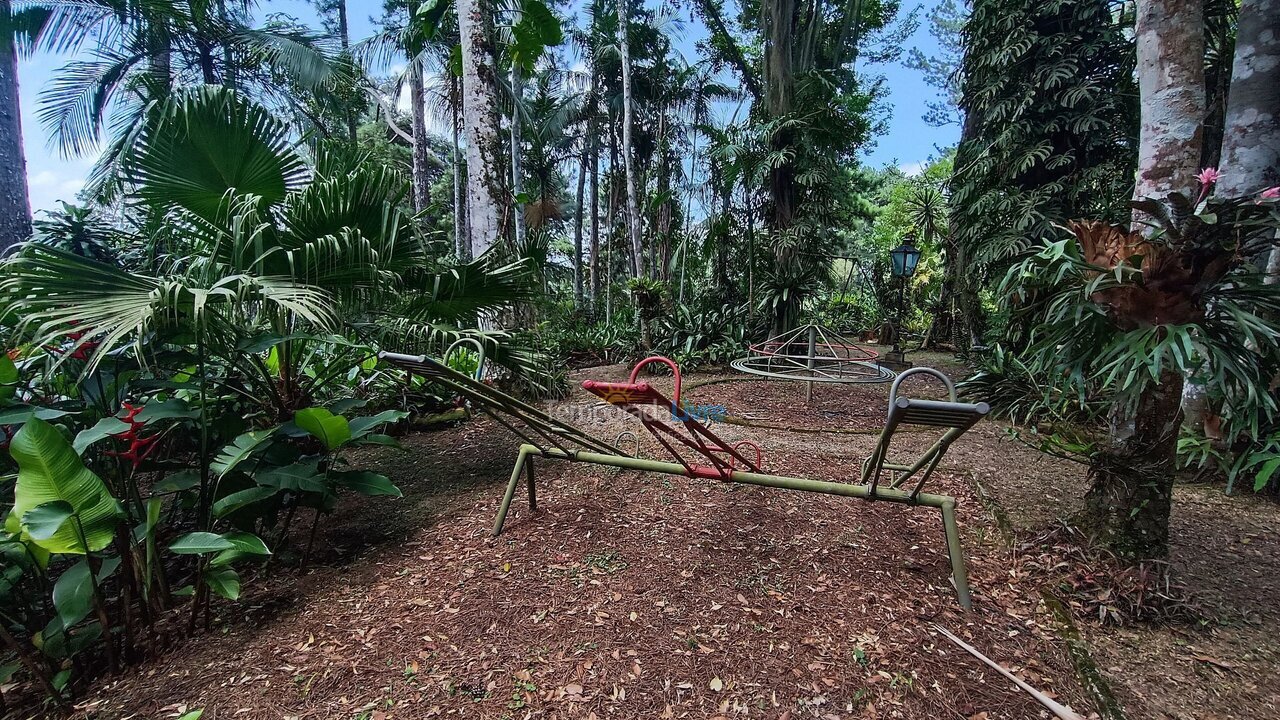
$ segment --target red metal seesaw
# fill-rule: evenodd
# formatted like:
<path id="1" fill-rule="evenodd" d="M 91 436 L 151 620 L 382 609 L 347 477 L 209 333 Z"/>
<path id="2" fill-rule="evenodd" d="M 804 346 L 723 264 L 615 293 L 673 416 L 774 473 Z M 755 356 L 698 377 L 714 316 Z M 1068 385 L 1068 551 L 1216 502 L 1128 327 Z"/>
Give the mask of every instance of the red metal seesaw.
<path id="1" fill-rule="evenodd" d="M 588 380 L 583 382 L 582 387 L 608 403 L 619 407 L 638 419 L 685 469 L 688 476 L 725 480 L 729 479 L 736 468 L 760 473 L 763 453 L 760 447 L 751 441 L 741 441 L 731 446 L 690 415 L 681 404 L 681 374 L 676 362 L 662 356 L 650 356 L 634 366 L 626 383 L 617 383 Z M 674 377 L 674 399 L 669 399 L 647 382 L 637 382 L 640 369 L 655 362 L 670 367 Z M 686 434 L 681 432 L 654 414 L 652 407 L 669 411 L 672 418 L 683 424 Z M 671 440 L 702 456 L 710 465 L 697 464 L 684 457 Z M 751 460 L 740 451 L 741 447 L 748 447 L 755 451 L 755 461 Z M 737 462 L 742 462 L 743 468 L 737 468 Z"/>

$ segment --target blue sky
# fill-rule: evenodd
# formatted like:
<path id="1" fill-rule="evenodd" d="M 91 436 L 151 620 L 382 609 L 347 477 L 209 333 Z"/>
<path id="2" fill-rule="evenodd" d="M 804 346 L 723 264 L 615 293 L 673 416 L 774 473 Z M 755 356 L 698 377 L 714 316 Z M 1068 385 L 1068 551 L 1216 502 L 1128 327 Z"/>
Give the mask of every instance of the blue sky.
<path id="1" fill-rule="evenodd" d="M 19 69 L 20 96 L 31 203 L 34 211 L 56 208 L 58 200 L 73 201 L 93 163 L 93 158 L 65 158 L 48 145 L 48 137 L 37 118 L 39 95 L 58 68 L 68 61 L 68 57 L 44 55 L 21 61 Z M 922 120 L 926 102 L 935 96 L 934 89 L 926 85 L 918 73 L 899 64 L 871 68 L 886 77 L 892 114 L 888 133 L 879 137 L 867 153 L 866 163 L 875 167 L 894 163 L 910 171 L 918 167 L 936 152 L 935 148 L 954 144 L 958 137 L 958 127 L 933 128 Z M 373 32 L 371 17 L 381 13 L 381 0 L 348 0 L 353 39 L 358 40 Z M 259 5 L 262 13 L 283 12 L 311 22 L 316 18 L 308 3 L 302 0 L 275 0 Z M 693 42 L 706 34 L 696 20 L 690 22 L 686 14 L 684 35 L 677 44 L 691 54 Z M 937 46 L 923 23 L 909 41 L 928 54 Z M 926 0 L 921 4 L 926 11 L 934 4 L 933 0 Z"/>

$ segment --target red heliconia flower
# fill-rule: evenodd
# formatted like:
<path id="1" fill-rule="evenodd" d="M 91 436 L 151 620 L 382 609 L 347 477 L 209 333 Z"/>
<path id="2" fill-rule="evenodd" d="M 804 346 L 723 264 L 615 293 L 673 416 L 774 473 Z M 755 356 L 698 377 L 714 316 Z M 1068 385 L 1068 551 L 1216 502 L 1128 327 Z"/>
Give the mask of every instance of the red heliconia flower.
<path id="1" fill-rule="evenodd" d="M 122 451 L 105 451 L 104 454 L 129 461 L 135 471 L 156 447 L 155 443 L 160 438 L 158 433 L 143 438 L 140 433 L 145 426 L 144 422 L 136 420 L 137 415 L 143 410 L 145 406 L 136 406 L 126 402 L 122 404 L 125 414 L 120 419 L 130 425 L 129 429 L 110 436 L 128 444 L 126 449 Z"/>
<path id="2" fill-rule="evenodd" d="M 1260 198 L 1264 200 L 1275 200 L 1280 199 L 1280 186 L 1272 187 L 1262 191 Z"/>

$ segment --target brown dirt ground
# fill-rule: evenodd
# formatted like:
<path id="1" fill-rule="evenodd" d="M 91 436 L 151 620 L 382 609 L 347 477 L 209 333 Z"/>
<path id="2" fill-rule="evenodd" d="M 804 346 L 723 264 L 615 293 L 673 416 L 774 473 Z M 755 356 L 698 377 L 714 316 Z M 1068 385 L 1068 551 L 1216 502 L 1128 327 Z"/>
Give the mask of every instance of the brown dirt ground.
<path id="1" fill-rule="evenodd" d="M 956 444 L 930 489 L 956 496 L 977 611 L 966 615 L 953 601 L 939 517 L 924 509 L 545 461 L 538 463 L 539 510 L 532 514 L 520 495 L 500 539 L 488 535 L 518 441 L 493 421 L 478 420 L 460 427 L 406 438 L 408 453 L 372 452 L 363 460 L 393 477 L 406 494 L 400 501 L 348 499 L 321 535 L 322 559 L 304 574 L 277 571 L 246 580 L 242 602 L 220 606 L 213 632 L 97 686 L 78 706 L 84 718 L 162 718 L 203 707 L 205 720 L 236 718 L 762 718 L 1048 718 L 1037 703 L 936 634 L 933 621 L 950 628 L 1035 686 L 1087 714 L 1090 710 L 1033 581 L 1016 571 L 1017 559 L 974 490 L 974 479 L 1003 508 L 1016 532 L 1031 532 L 1070 512 L 1084 485 L 1081 470 L 1009 441 L 997 423 L 985 423 Z M 1203 626 L 1130 629 L 1081 627 L 1131 718 L 1277 718 L 1276 590 L 1280 581 L 1276 506 L 1189 487 L 1180 491 L 1174 519 L 1175 561 L 1215 618 Z M 854 480 L 883 414 L 887 386 L 819 386 L 807 408 L 801 384 L 742 382 L 699 384 L 722 376 L 690 377 L 686 402 L 723 404 L 741 421 L 844 432 L 790 432 L 722 423 L 715 426 L 726 438 L 762 441 L 766 470 L 827 479 Z M 552 409 L 606 439 L 637 424 L 614 409 L 592 409 L 591 398 L 580 390 Z M 622 379 L 627 369 L 613 366 L 577 372 L 580 378 Z M 928 438 L 909 434 L 903 444 L 919 447 Z M 657 458 L 660 448 L 646 440 L 644 450 Z"/>

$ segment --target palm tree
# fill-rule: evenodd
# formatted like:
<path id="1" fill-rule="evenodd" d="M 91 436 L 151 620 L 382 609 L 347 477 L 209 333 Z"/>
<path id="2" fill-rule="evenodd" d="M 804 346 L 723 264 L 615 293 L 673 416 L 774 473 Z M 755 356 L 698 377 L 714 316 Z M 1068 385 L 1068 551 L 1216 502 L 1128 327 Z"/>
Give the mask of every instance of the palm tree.
<path id="1" fill-rule="evenodd" d="M 324 95 L 337 81 L 344 67 L 326 48 L 322 38 L 304 28 L 273 22 L 258 28 L 250 23 L 249 8 L 211 0 L 176 4 L 158 1 L 88 0 L 66 3 L 51 1 L 46 4 L 55 9 L 60 46 L 74 49 L 94 42 L 86 57 L 65 64 L 42 93 L 38 115 L 64 156 L 81 156 L 97 150 L 108 125 L 113 136 L 90 179 L 90 192 L 105 193 L 119 176 L 119 162 L 140 131 L 149 105 L 162 101 L 173 89 L 215 84 L 247 93 L 278 112 L 296 117 L 298 124 L 324 134 L 329 131 L 300 94 Z"/>
<path id="2" fill-rule="evenodd" d="M 165 219 L 146 242 L 168 252 L 146 272 L 133 272 L 45 245 L 31 244 L 6 265 L 0 293 L 11 302 L 35 343 L 60 343 L 71 330 L 95 348 L 90 365 L 127 344 L 140 355 L 160 346 L 156 338 L 193 333 L 206 356 L 236 369 L 241 383 L 230 390 L 284 418 L 310 401 L 310 392 L 328 377 L 304 375 L 300 359 L 307 344 L 328 343 L 341 355 L 351 342 L 325 339 L 334 333 L 371 342 L 388 341 L 399 347 L 452 337 L 476 315 L 528 296 L 528 275 L 521 264 L 500 264 L 495 256 L 450 268 L 434 257 L 409 216 L 400 210 L 409 187 L 394 170 L 369 163 L 357 154 L 316 147 L 314 166 L 308 167 L 293 146 L 288 127 L 262 108 L 218 87 L 178 93 L 150 113 L 134 148 L 122 164 L 149 213 Z M 274 368 L 264 365 L 257 353 L 269 349 L 279 358 Z M 241 149 L 233 159 L 220 151 L 228 146 Z"/>
<path id="3" fill-rule="evenodd" d="M 496 69 L 490 53 L 487 29 L 493 25 L 493 14 L 488 0 L 456 0 L 457 14 L 461 39 L 463 120 L 466 143 L 467 186 L 466 199 L 468 226 L 473 252 L 480 256 L 499 241 L 499 210 L 498 199 L 501 195 L 498 158 L 500 152 L 495 81 Z"/>
<path id="4" fill-rule="evenodd" d="M 636 172 L 634 168 L 632 137 L 633 109 L 629 33 L 629 0 L 617 0 L 618 31 L 618 43 L 621 65 L 623 112 L 622 133 L 622 150 L 626 182 L 627 220 L 626 224 L 631 244 L 633 273 L 637 277 L 645 276 L 646 272 L 642 241 L 641 216 L 639 212 Z"/>
<path id="5" fill-rule="evenodd" d="M 23 145 L 18 93 L 17 56 L 10 0 L 0 0 L 0 39 L 0 252 L 29 236 L 31 231 L 31 218 L 26 177 L 26 165 Z"/>

